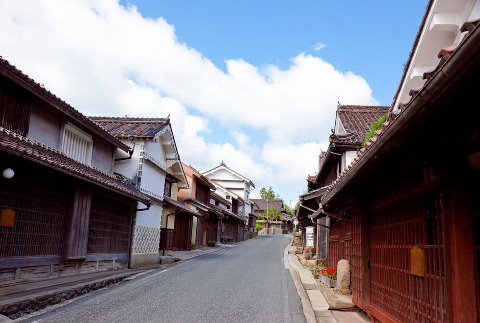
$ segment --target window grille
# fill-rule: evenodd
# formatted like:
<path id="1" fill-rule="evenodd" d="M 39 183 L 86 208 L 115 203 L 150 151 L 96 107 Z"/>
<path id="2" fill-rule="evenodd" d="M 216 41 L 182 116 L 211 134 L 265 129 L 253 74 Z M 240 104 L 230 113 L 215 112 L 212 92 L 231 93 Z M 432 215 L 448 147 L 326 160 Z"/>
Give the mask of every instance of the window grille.
<path id="1" fill-rule="evenodd" d="M 89 165 L 91 164 L 92 151 L 93 145 L 93 141 L 91 136 L 74 126 L 70 124 L 66 124 L 64 128 L 64 132 L 62 144 L 62 150 L 67 156 L 80 162 Z"/>
<path id="2" fill-rule="evenodd" d="M 168 197 L 171 197 L 171 185 L 173 184 L 168 181 L 165 181 L 164 190 L 164 195 Z"/>

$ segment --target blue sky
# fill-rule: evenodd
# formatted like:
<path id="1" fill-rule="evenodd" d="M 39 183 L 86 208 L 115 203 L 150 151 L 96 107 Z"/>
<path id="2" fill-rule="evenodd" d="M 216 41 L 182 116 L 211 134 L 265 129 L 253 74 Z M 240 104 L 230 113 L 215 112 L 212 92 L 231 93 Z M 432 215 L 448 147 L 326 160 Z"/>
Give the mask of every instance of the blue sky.
<path id="1" fill-rule="evenodd" d="M 303 52 L 321 57 L 343 71 L 352 71 L 364 77 L 373 89 L 373 96 L 383 105 L 389 105 L 396 89 L 419 25 L 427 4 L 427 0 L 383 1 L 274 1 L 270 0 L 254 1 L 190 1 L 180 0 L 170 1 L 131 0 L 121 2 L 135 5 L 143 16 L 153 18 L 164 17 L 169 23 L 174 25 L 179 40 L 196 49 L 213 61 L 218 68 L 225 69 L 225 59 L 240 58 L 258 67 L 271 63 L 287 69 L 291 58 Z M 318 42 L 327 46 L 317 52 L 313 48 Z"/>
<path id="2" fill-rule="evenodd" d="M 275 1 L 270 0 L 254 1 L 187 1 L 183 0 L 169 1 L 130 0 L 120 2 L 125 5 L 135 5 L 143 16 L 154 19 L 162 17 L 175 27 L 177 38 L 189 46 L 196 49 L 211 60 L 218 68 L 225 70 L 225 60 L 240 58 L 258 67 L 273 64 L 285 69 L 289 67 L 291 58 L 302 52 L 320 57 L 332 64 L 341 71 L 351 71 L 362 76 L 372 88 L 374 98 L 382 105 L 390 105 L 395 92 L 426 5 L 427 0 L 397 1 Z M 212 142 L 221 142 L 228 134 L 231 125 L 221 125 L 215 120 L 210 120 L 211 131 L 203 135 Z M 262 145 L 266 134 L 245 126 L 245 131 L 256 134 L 252 137 L 255 144 Z M 316 44 L 322 44 L 320 50 L 315 50 Z M 357 102 L 340 102 L 347 104 L 354 104 Z"/>
<path id="3" fill-rule="evenodd" d="M 79 0 L 75 1 L 49 0 L 31 1 L 27 7 L 18 1 L 0 0 L 0 54 L 51 91 L 87 115 L 162 117 L 170 114 L 181 160 L 201 171 L 213 168 L 222 161 L 254 182 L 258 188 L 271 186 L 287 201 L 295 202 L 306 187 L 306 176 L 317 172 L 319 151 L 327 147 L 330 130 L 334 124 L 337 100 L 344 104 L 375 104 L 390 105 L 426 6 L 427 0 L 385 1 L 213 1 Z"/>

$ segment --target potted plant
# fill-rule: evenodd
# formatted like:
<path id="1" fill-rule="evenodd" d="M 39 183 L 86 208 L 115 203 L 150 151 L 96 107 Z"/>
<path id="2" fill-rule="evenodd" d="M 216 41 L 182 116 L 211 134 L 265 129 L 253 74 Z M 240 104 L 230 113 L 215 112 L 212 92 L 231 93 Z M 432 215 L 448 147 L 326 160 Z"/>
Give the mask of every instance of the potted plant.
<path id="1" fill-rule="evenodd" d="M 326 268 L 321 270 L 321 274 L 319 277 L 322 282 L 326 285 L 332 288 L 336 286 L 337 280 L 337 272 L 336 268 Z"/>

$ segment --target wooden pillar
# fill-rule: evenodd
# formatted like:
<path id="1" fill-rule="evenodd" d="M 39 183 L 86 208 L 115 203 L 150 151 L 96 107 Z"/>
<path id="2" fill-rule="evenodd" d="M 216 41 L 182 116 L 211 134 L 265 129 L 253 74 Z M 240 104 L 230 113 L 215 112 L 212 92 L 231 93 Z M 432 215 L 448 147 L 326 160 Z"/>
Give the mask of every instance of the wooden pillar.
<path id="1" fill-rule="evenodd" d="M 444 173 L 442 188 L 442 207 L 444 218 L 444 239 L 446 278 L 447 301 L 447 318 L 449 322 L 477 322 L 476 304 L 475 277 L 474 272 L 475 268 L 474 255 L 474 229 L 471 208 L 471 204 L 469 190 L 469 175 L 468 164 L 465 159 L 465 163 L 449 165 Z"/>
<path id="2" fill-rule="evenodd" d="M 370 221 L 369 217 L 371 216 L 370 212 L 366 208 L 362 208 L 360 212 L 361 232 L 360 231 L 361 239 L 361 301 L 362 305 L 366 308 L 370 307 L 371 302 L 371 298 L 370 294 L 371 288 L 371 281 L 370 258 Z"/>

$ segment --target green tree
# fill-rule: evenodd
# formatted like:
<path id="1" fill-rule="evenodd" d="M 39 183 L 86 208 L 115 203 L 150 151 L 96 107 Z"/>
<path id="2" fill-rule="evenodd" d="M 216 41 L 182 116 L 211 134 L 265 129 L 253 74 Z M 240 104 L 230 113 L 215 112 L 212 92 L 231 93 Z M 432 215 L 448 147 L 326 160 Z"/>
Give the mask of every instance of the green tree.
<path id="1" fill-rule="evenodd" d="M 269 207 L 268 210 L 268 221 L 275 221 L 279 220 L 281 212 L 274 207 Z M 264 210 L 263 218 L 265 218 L 267 215 L 267 209 Z"/>
<path id="2" fill-rule="evenodd" d="M 277 194 L 274 193 L 276 192 L 272 189 L 271 185 L 268 190 L 263 187 L 260 190 L 260 197 L 263 199 L 270 199 L 270 200 L 274 199 L 279 198 L 279 195 Z"/>
<path id="3" fill-rule="evenodd" d="M 290 208 L 287 204 L 284 204 L 284 207 L 287 213 L 293 217 L 294 215 L 295 217 L 295 213 L 297 211 L 293 208 Z"/>

